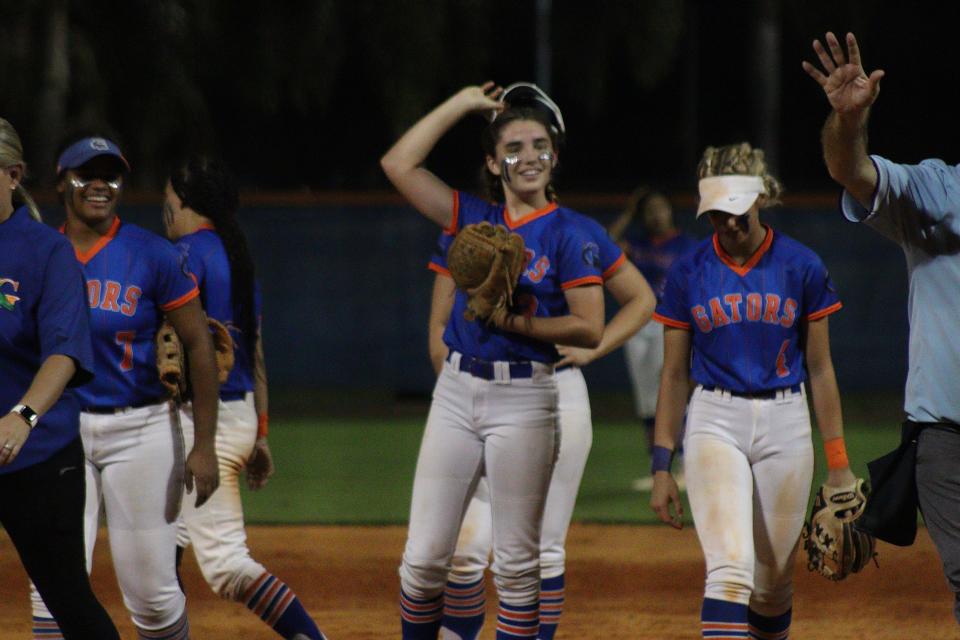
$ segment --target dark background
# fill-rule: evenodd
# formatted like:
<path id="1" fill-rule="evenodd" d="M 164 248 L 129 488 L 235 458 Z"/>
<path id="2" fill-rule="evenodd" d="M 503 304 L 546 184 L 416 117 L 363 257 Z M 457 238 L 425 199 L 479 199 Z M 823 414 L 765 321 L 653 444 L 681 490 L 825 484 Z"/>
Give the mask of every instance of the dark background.
<path id="1" fill-rule="evenodd" d="M 688 190 L 702 148 L 745 139 L 768 149 L 775 167 L 791 191 L 830 188 L 820 157 L 817 132 L 828 111 L 821 89 L 800 69 L 800 60 L 813 58 L 810 42 L 828 30 L 858 34 L 867 69 L 885 68 L 882 94 L 873 114 L 871 149 L 908 162 L 932 155 L 950 159 L 957 144 L 956 3 L 861 0 L 626 0 L 598 2 L 556 0 L 289 0 L 267 4 L 233 0 L 2 0 L 0 28 L 1 112 L 22 134 L 38 185 L 46 184 L 60 138 L 76 128 L 107 128 L 119 136 L 134 167 L 133 181 L 141 187 L 158 187 L 170 163 L 190 148 L 223 153 L 251 189 L 386 189 L 377 161 L 389 145 L 421 115 L 463 86 L 493 79 L 501 84 L 539 78 L 563 109 L 570 135 L 563 156 L 563 189 L 579 191 L 628 190 L 641 180 Z M 452 185 L 473 185 L 480 158 L 478 139 L 482 121 L 476 118 L 459 126 L 441 142 L 430 163 Z M 539 63 L 535 51 L 538 36 L 549 40 L 549 56 Z M 550 7 L 546 28 L 537 30 L 537 5 Z"/>
<path id="2" fill-rule="evenodd" d="M 21 132 L 35 190 L 56 221 L 51 175 L 59 144 L 75 130 L 102 130 L 119 139 L 134 169 L 121 215 L 159 231 L 159 190 L 171 165 L 191 150 L 221 154 L 235 168 L 245 189 L 241 223 L 249 235 L 265 295 L 265 338 L 271 378 L 279 386 L 355 390 L 377 388 L 404 396 L 428 393 L 433 378 L 426 357 L 426 321 L 432 275 L 424 270 L 437 230 L 393 195 L 378 165 L 379 156 L 419 117 L 466 84 L 537 80 L 562 107 L 569 133 L 561 156 L 560 192 L 565 203 L 608 223 L 640 182 L 663 186 L 677 203 L 678 224 L 701 238 L 710 230 L 692 219 L 695 165 L 704 147 L 746 140 L 764 148 L 787 189 L 786 207 L 765 218 L 817 251 L 830 268 L 847 307 L 831 320 L 835 361 L 843 391 L 900 392 L 906 370 L 906 287 L 903 257 L 896 246 L 842 221 L 836 209 L 837 187 L 829 180 L 820 157 L 819 130 L 829 110 L 821 89 L 801 70 L 800 61 L 814 59 L 810 42 L 828 30 L 857 33 L 867 70 L 887 70 L 870 128 L 870 150 L 907 163 L 938 155 L 949 162 L 957 159 L 956 3 L 798 0 L 578 2 L 563 0 L 291 0 L 273 3 L 215 0 L 0 0 L 0 113 Z M 456 188 L 477 186 L 482 118 L 462 121 L 442 140 L 428 161 L 431 168 Z M 586 370 L 594 389 L 627 390 L 622 357 L 617 353 Z M 537 26 L 538 9 L 550 8 L 546 28 Z M 549 41 L 547 58 L 537 56 L 538 39 Z"/>

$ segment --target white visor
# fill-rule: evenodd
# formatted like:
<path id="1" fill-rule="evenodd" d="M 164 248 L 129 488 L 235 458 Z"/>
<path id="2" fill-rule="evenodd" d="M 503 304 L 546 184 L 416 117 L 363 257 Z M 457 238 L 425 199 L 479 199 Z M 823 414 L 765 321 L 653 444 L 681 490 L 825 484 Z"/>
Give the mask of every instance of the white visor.
<path id="1" fill-rule="evenodd" d="M 699 190 L 700 200 L 697 212 L 697 217 L 708 211 L 721 211 L 735 215 L 743 215 L 752 207 L 759 195 L 765 193 L 764 181 L 760 176 L 744 175 L 723 175 L 704 178 L 699 181 Z"/>

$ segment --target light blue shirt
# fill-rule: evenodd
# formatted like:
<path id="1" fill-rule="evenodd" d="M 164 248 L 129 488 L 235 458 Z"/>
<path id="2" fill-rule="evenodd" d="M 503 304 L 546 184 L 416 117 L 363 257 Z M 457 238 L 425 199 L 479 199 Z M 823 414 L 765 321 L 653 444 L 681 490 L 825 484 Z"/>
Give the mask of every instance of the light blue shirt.
<path id="1" fill-rule="evenodd" d="M 909 367 L 905 395 L 905 410 L 909 419 L 919 422 L 960 422 L 960 166 L 950 166 L 938 159 L 926 159 L 918 165 L 900 165 L 878 156 L 871 156 L 878 173 L 877 188 L 868 211 L 845 190 L 841 202 L 843 213 L 851 221 L 864 222 L 902 247 L 906 256 L 909 284 L 908 310 L 910 327 L 909 350 Z"/>

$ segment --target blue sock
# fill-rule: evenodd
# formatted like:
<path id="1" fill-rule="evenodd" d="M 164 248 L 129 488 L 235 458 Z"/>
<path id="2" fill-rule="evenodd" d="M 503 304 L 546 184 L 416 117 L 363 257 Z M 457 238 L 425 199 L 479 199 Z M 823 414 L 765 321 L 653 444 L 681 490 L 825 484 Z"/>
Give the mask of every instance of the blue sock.
<path id="1" fill-rule="evenodd" d="M 448 580 L 444 600 L 444 610 L 441 627 L 455 633 L 462 640 L 476 640 L 484 623 L 486 604 L 484 578 L 469 583 L 460 583 Z"/>
<path id="2" fill-rule="evenodd" d="M 704 598 L 701 614 L 702 628 L 702 636 L 705 640 L 713 638 L 734 639 L 738 638 L 749 639 L 748 624 L 748 605 L 708 598 Z"/>
<path id="3" fill-rule="evenodd" d="M 541 581 L 540 600 L 540 615 L 539 640 L 553 640 L 562 613 L 565 596 L 565 578 L 563 574 L 552 578 L 546 578 Z"/>
<path id="4" fill-rule="evenodd" d="M 34 640 L 63 640 L 63 635 L 55 619 L 51 617 L 45 617 L 33 616 L 32 621 L 32 631 Z"/>
<path id="5" fill-rule="evenodd" d="M 502 602 L 499 604 L 496 640 L 534 640 L 538 637 L 539 621 L 539 601 L 528 605 L 513 606 Z"/>
<path id="6" fill-rule="evenodd" d="M 788 640 L 792 617 L 792 608 L 777 616 L 769 617 L 760 614 L 751 609 L 748 612 L 748 617 L 750 638 L 754 640 Z"/>
<path id="7" fill-rule="evenodd" d="M 313 640 L 324 640 L 324 637 L 306 611 L 297 597 L 287 585 L 268 572 L 264 572 L 246 591 L 242 597 L 242 602 L 283 638 L 290 639 L 299 634 Z"/>
<path id="8" fill-rule="evenodd" d="M 400 603 L 402 636 L 402 640 L 436 640 L 438 635 L 443 615 L 444 603 L 442 594 L 432 599 L 418 599 L 410 597 L 401 589 Z"/>

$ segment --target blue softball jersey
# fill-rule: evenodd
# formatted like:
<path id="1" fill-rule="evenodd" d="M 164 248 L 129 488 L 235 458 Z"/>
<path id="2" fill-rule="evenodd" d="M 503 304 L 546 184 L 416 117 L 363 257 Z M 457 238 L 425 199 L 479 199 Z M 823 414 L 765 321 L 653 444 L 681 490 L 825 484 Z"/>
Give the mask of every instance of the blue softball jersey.
<path id="1" fill-rule="evenodd" d="M 248 347 L 248 341 L 234 321 L 234 305 L 232 297 L 230 264 L 222 240 L 213 227 L 205 225 L 193 233 L 183 236 L 175 244 L 185 258 L 188 270 L 196 277 L 203 307 L 207 314 L 227 327 L 234 341 L 235 363 L 226 382 L 220 387 L 220 397 L 225 400 L 235 400 L 254 389 L 253 368 L 254 356 Z M 255 291 L 254 313 L 258 323 L 261 314 L 259 291 Z"/>
<path id="2" fill-rule="evenodd" d="M 842 306 L 825 266 L 815 253 L 797 241 L 766 227 L 766 237 L 754 255 L 743 265 L 738 265 L 723 249 L 716 234 L 700 243 L 693 252 L 676 260 L 668 272 L 663 294 L 653 318 L 667 326 L 691 331 L 692 358 L 691 377 L 697 383 L 743 393 L 756 393 L 797 385 L 806 379 L 800 323 L 822 318 L 839 310 Z"/>
<path id="3" fill-rule="evenodd" d="M 26 208 L 18 208 L 0 227 L 0 382 L 0 411 L 7 412 L 20 401 L 44 361 L 50 356 L 59 354 L 71 357 L 78 369 L 69 386 L 86 383 L 92 378 L 93 360 L 88 311 L 85 304 L 83 275 L 71 245 L 61 234 L 31 218 Z M 48 459 L 79 436 L 79 402 L 75 391 L 69 387 L 54 405 L 39 420 L 16 459 L 10 464 L 0 467 L 0 473 L 7 473 L 28 467 Z"/>
<path id="4" fill-rule="evenodd" d="M 604 272 L 601 266 L 601 246 L 585 228 L 582 215 L 552 203 L 515 221 L 507 220 L 504 205 L 491 203 L 462 192 L 454 192 L 453 221 L 443 233 L 451 240 L 464 226 L 484 221 L 505 226 L 523 237 L 526 249 L 526 263 L 514 294 L 513 312 L 538 317 L 558 317 L 570 314 L 563 291 L 578 286 L 602 284 Z M 457 289 L 451 316 L 444 333 L 444 341 L 451 349 L 472 357 L 490 361 L 535 361 L 551 363 L 560 359 L 554 345 L 487 326 L 482 320 L 467 321 L 463 316 L 467 301 L 466 293 Z M 446 272 L 444 247 L 444 264 L 438 266 Z"/>
<path id="5" fill-rule="evenodd" d="M 107 234 L 86 252 L 75 252 L 86 277 L 94 351 L 96 380 L 77 391 L 83 407 L 123 407 L 147 404 L 167 396 L 157 374 L 155 339 L 156 332 L 163 320 L 163 313 L 180 307 L 199 295 L 195 280 L 177 249 L 165 239 L 144 229 L 116 218 Z"/>

